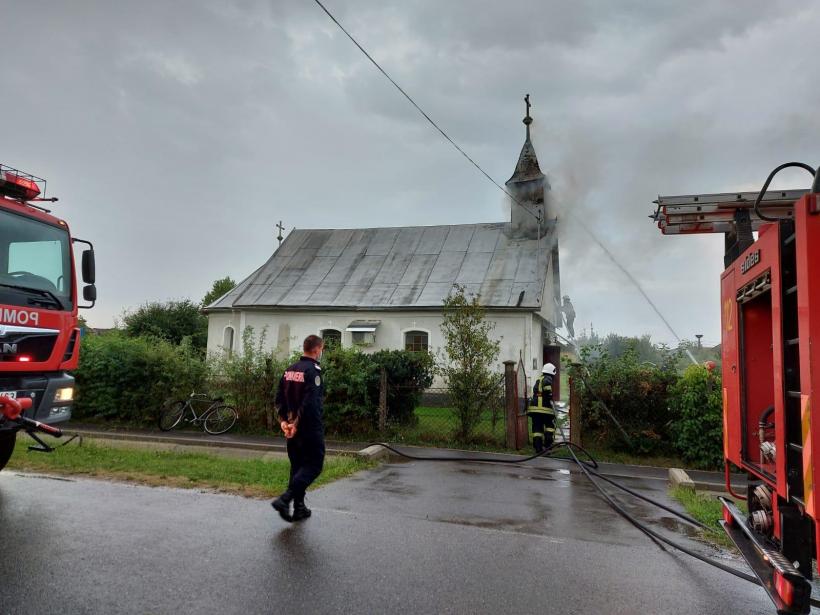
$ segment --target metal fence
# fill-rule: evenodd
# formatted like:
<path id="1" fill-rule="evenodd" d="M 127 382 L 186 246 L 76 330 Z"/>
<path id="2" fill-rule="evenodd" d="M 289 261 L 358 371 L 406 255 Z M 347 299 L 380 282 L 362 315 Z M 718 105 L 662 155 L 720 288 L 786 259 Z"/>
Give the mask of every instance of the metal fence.
<path id="1" fill-rule="evenodd" d="M 411 413 L 405 412 L 403 416 L 391 409 L 387 402 L 383 433 L 385 438 L 394 442 L 413 444 L 456 447 L 461 446 L 485 446 L 501 448 L 505 446 L 506 434 L 505 407 L 505 391 L 503 379 L 499 378 L 498 382 L 482 404 L 472 409 L 460 408 L 458 402 L 447 388 L 430 388 L 422 393 L 419 405 Z"/>
<path id="2" fill-rule="evenodd" d="M 472 411 L 460 406 L 452 391 L 443 387 L 429 388 L 418 394 L 416 387 L 394 384 L 383 373 L 380 389 L 378 432 L 372 435 L 384 441 L 403 444 L 458 448 L 525 449 L 531 445 L 530 426 L 526 411 L 532 383 L 528 381 L 522 361 L 516 365 L 510 362 L 504 375 L 499 377 L 486 401 Z M 567 404 L 556 401 L 556 440 L 570 439 L 569 418 Z M 581 437 L 578 428 L 572 432 L 572 440 L 577 442 Z M 577 424 L 578 415 L 572 421 Z"/>

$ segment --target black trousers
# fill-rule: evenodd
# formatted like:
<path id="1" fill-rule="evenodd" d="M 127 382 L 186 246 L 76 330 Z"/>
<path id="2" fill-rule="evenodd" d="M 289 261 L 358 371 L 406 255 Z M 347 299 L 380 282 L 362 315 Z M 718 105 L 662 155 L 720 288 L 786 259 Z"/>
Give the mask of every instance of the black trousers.
<path id="1" fill-rule="evenodd" d="M 295 437 L 287 440 L 287 452 L 291 464 L 290 477 L 288 488 L 296 502 L 302 502 L 307 489 L 322 472 L 325 453 L 325 447 L 323 434 L 297 434 Z"/>
<path id="2" fill-rule="evenodd" d="M 553 443 L 555 427 L 555 415 L 551 414 L 534 412 L 530 414 L 532 422 L 532 429 L 533 443 L 536 453 L 541 452 L 545 446 L 549 446 Z"/>

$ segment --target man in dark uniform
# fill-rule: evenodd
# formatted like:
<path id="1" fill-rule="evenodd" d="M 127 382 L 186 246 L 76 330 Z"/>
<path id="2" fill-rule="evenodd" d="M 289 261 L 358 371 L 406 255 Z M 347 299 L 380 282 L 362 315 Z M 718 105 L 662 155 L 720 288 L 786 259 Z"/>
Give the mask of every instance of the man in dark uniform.
<path id="1" fill-rule="evenodd" d="M 319 360 L 323 347 L 322 337 L 311 335 L 304 340 L 302 358 L 287 369 L 280 380 L 275 403 L 281 421 L 280 425 L 287 439 L 287 452 L 291 464 L 290 479 L 287 490 L 272 502 L 273 507 L 286 522 L 300 521 L 309 517 L 312 513 L 305 505 L 304 501 L 306 489 L 322 472 L 325 453 L 322 407 L 324 387 Z"/>
<path id="2" fill-rule="evenodd" d="M 534 385 L 532 402 L 528 410 L 532 423 L 532 435 L 534 448 L 536 453 L 542 452 L 545 446 L 549 447 L 553 442 L 555 429 L 555 412 L 553 407 L 552 390 L 553 379 L 557 371 L 555 365 L 547 362 L 543 367 L 541 377 L 537 379 Z"/>

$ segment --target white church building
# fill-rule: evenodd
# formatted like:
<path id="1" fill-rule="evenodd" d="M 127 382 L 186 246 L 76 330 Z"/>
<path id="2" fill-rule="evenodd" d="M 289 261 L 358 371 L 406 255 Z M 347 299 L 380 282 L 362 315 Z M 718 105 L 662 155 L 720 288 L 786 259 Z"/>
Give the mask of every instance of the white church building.
<path id="1" fill-rule="evenodd" d="M 366 352 L 388 349 L 439 350 L 442 346 L 442 303 L 455 284 L 463 286 L 468 294 L 478 294 L 494 327 L 493 336 L 500 342 L 499 371 L 503 361 L 522 359 L 530 375 L 539 372 L 546 359 L 558 364 L 559 348 L 551 343 L 553 330 L 561 325 L 559 259 L 555 214 L 544 195 L 551 188 L 539 165 L 531 140 L 528 102 L 525 141 L 512 177 L 505 184 L 512 197 L 510 221 L 457 225 L 343 229 L 294 229 L 268 260 L 233 289 L 204 309 L 208 317 L 208 352 L 241 352 L 243 330 L 251 326 L 256 334 L 265 330 L 267 346 L 285 356 L 299 348 L 306 335 L 317 334 L 346 346 L 358 345 Z"/>

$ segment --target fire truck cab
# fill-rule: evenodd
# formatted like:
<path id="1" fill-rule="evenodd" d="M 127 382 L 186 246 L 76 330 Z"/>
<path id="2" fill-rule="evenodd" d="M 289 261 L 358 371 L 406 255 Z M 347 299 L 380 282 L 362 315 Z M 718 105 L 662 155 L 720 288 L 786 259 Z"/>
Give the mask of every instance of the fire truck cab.
<path id="1" fill-rule="evenodd" d="M 96 300 L 94 251 L 91 243 L 72 238 L 67 223 L 38 204 L 44 202 L 45 180 L 0 164 L 0 470 L 13 453 L 18 429 L 59 432 L 46 426 L 69 420 L 74 396 L 74 379 L 68 371 L 77 368 L 81 333 L 78 327 L 78 308 L 91 307 Z M 78 243 L 87 245 L 82 257 L 83 298 L 78 297 L 73 245 Z"/>

